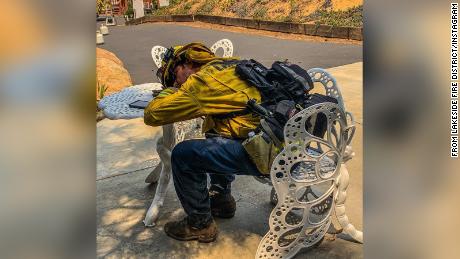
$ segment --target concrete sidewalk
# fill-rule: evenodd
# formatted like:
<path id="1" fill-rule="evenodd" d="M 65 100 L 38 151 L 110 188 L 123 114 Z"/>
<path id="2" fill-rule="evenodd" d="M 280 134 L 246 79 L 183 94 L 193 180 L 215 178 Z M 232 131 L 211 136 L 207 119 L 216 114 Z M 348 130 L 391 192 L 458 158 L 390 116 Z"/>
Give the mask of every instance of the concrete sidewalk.
<path id="1" fill-rule="evenodd" d="M 238 176 L 233 185 L 233 194 L 237 201 L 237 212 L 233 219 L 216 219 L 220 232 L 218 240 L 210 244 L 203 244 L 196 242 L 181 242 L 170 239 L 163 231 L 164 224 L 169 221 L 182 218 L 184 214 L 171 182 L 156 228 L 145 228 L 142 222 L 155 192 L 155 185 L 149 186 L 144 183 L 145 178 L 159 160 L 156 154 L 153 155 L 155 139 L 161 134 L 161 130 L 145 126 L 141 119 L 113 121 L 105 119 L 97 124 L 98 150 L 97 210 L 97 256 L 112 258 L 198 258 L 202 259 L 213 258 L 254 258 L 258 243 L 268 230 L 268 217 L 272 208 L 269 197 L 271 187 L 260 183 L 250 176 Z M 357 130 L 352 144 L 357 156 L 347 164 L 350 175 L 347 203 L 347 214 L 351 221 L 358 229 L 362 229 L 362 62 L 327 69 L 337 80 L 341 88 L 347 109 L 353 113 L 357 122 Z M 333 240 L 326 240 L 317 248 L 310 251 L 301 251 L 295 258 L 363 258 L 362 245 L 337 238 Z"/>

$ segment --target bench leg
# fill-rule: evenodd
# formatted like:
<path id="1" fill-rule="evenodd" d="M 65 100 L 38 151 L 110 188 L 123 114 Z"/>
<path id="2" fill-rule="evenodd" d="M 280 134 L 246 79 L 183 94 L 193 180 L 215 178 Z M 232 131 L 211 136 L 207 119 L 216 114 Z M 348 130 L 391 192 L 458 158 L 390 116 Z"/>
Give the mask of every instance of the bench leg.
<path id="1" fill-rule="evenodd" d="M 336 199 L 336 204 L 335 208 L 336 216 L 339 222 L 343 229 L 343 232 L 347 234 L 351 237 L 356 241 L 363 244 L 363 235 L 362 231 L 358 231 L 350 222 L 346 214 L 345 205 L 346 197 L 346 193 L 349 182 L 349 174 L 346 167 L 343 163 L 341 167 L 341 172 L 338 181 L 338 193 Z"/>
<path id="2" fill-rule="evenodd" d="M 314 247 L 320 243 L 331 224 L 331 214 L 333 210 L 337 187 L 335 179 L 332 179 L 325 184 L 322 182 L 296 182 L 286 172 L 284 176 L 274 177 L 272 179 L 278 201 L 269 218 L 269 223 L 270 229 L 259 244 L 255 258 L 291 258 L 302 248 Z"/>
<path id="3" fill-rule="evenodd" d="M 146 183 L 150 184 L 155 183 L 157 183 L 160 177 L 162 171 L 163 163 L 160 161 L 158 165 L 152 170 L 150 174 L 146 177 L 145 182 Z"/>
<path id="4" fill-rule="evenodd" d="M 290 189 L 288 192 L 286 187 L 293 184 L 288 182 L 284 187 L 279 185 L 275 188 L 277 191 L 279 202 L 270 214 L 269 223 L 270 229 L 259 244 L 255 258 L 291 258 L 302 248 L 314 247 L 320 243 L 331 224 L 330 214 L 333 203 L 333 198 L 334 191 L 331 189 L 322 195 L 318 200 L 313 203 L 316 205 L 300 204 L 292 199 L 292 195 L 298 192 L 300 188 L 295 187 L 295 191 Z M 309 223 L 310 214 L 315 211 L 321 211 L 324 216 L 320 223 L 313 225 Z"/>
<path id="5" fill-rule="evenodd" d="M 175 144 L 175 131 L 173 126 L 174 125 L 171 124 L 163 126 L 163 137 L 158 140 L 157 147 L 157 151 L 160 157 L 161 161 L 157 168 L 160 167 L 161 169 L 161 173 L 159 177 L 158 185 L 156 190 L 155 195 L 150 207 L 147 212 L 144 221 L 144 225 L 148 227 L 155 226 L 155 223 L 159 216 L 160 209 L 163 205 L 168 185 L 170 181 L 172 172 L 171 167 L 171 151 Z"/>
<path id="6" fill-rule="evenodd" d="M 278 197 L 281 202 L 277 202 L 276 206 L 270 214 L 269 223 L 270 229 L 259 244 L 258 250 L 255 258 L 278 258 L 281 256 L 284 258 L 289 258 L 293 256 L 302 248 L 314 247 L 315 245 L 320 243 L 324 235 L 331 226 L 330 214 L 324 222 L 313 227 L 308 220 L 312 213 L 322 210 L 326 211 L 330 205 L 334 207 L 336 216 L 345 234 L 347 234 L 357 242 L 363 243 L 363 233 L 355 228 L 350 222 L 346 214 L 345 209 L 346 192 L 349 182 L 349 173 L 344 163 L 340 168 L 340 173 L 333 185 L 332 189 L 318 196 L 311 190 L 315 190 L 317 185 L 302 184 L 296 183 L 293 192 L 292 187 L 293 181 L 274 182 L 275 190 L 272 194 Z M 317 205 L 302 205 L 297 202 L 292 200 L 292 196 L 300 190 L 301 186 L 307 187 L 304 195 L 311 195 L 314 199 L 318 199 Z M 294 209 L 303 209 L 303 212 L 299 215 L 295 226 L 287 222 L 289 217 L 288 212 Z M 295 237 L 291 243 L 287 242 L 287 245 L 282 246 L 279 244 L 285 242 L 282 237 L 291 235 Z M 331 197 L 329 203 L 327 197 Z"/>
<path id="7" fill-rule="evenodd" d="M 155 226 L 155 223 L 159 216 L 159 211 L 163 204 L 168 186 L 170 181 L 172 172 L 171 165 L 171 152 L 174 146 L 186 138 L 201 137 L 201 126 L 202 120 L 198 118 L 193 120 L 164 125 L 163 128 L 163 136 L 158 140 L 157 147 L 157 152 L 160 157 L 160 162 L 154 170 L 148 176 L 145 181 L 148 183 L 154 183 L 158 181 L 158 185 L 156 190 L 155 195 L 150 207 L 147 212 L 144 221 L 145 226 Z"/>

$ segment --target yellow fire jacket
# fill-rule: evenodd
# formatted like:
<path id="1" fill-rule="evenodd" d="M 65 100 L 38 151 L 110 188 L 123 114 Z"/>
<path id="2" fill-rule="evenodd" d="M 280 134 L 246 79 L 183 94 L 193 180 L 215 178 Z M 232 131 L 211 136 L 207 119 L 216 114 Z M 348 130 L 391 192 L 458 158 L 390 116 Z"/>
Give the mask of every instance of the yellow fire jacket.
<path id="1" fill-rule="evenodd" d="M 226 119 L 213 117 L 213 115 L 226 114 L 244 109 L 248 100 L 253 98 L 260 104 L 261 98 L 259 91 L 242 80 L 237 75 L 235 71 L 236 64 L 235 60 L 221 59 L 216 59 L 206 64 L 196 73 L 190 76 L 187 80 L 176 92 L 169 94 L 161 94 L 152 101 L 144 111 L 144 121 L 146 125 L 157 126 L 195 118 L 205 116 L 203 127 L 203 133 L 211 131 L 223 136 L 235 138 L 246 138 L 249 132 L 255 129 L 260 124 L 260 118 L 252 113 Z"/>

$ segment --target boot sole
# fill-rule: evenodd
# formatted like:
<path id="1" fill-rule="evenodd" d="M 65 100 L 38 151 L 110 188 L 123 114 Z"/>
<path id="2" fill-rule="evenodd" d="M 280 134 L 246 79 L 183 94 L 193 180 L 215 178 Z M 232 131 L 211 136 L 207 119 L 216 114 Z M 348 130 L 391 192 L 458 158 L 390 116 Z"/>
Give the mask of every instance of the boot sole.
<path id="1" fill-rule="evenodd" d="M 201 243 L 207 243 L 214 242 L 217 238 L 217 233 L 216 235 L 212 237 L 196 236 L 186 237 L 188 238 L 180 237 L 176 236 L 171 234 L 167 232 L 166 233 L 167 235 L 172 238 L 181 241 L 192 241 L 196 240 Z"/>
<path id="2" fill-rule="evenodd" d="M 217 212 L 213 211 L 211 212 L 212 216 L 220 218 L 230 218 L 234 217 L 235 213 L 236 212 L 227 212 L 229 213 Z"/>

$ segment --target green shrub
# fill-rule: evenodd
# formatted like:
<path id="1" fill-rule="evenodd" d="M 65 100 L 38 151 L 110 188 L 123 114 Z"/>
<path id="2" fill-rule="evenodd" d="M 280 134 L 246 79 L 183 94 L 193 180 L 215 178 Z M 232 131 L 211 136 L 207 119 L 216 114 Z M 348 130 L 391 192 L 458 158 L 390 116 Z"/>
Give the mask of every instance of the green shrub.
<path id="1" fill-rule="evenodd" d="M 173 14 L 188 14 L 192 6 L 192 3 L 190 2 L 188 2 L 180 6 L 173 11 Z"/>
<path id="2" fill-rule="evenodd" d="M 109 88 L 104 84 L 101 85 L 98 81 L 97 83 L 98 97 L 99 100 L 103 98 L 105 96 L 106 90 Z"/>
<path id="3" fill-rule="evenodd" d="M 189 2 L 185 4 L 183 8 L 187 13 L 191 8 L 192 6 L 192 4 L 193 3 Z"/>
<path id="4" fill-rule="evenodd" d="M 96 1 L 97 13 L 101 14 L 102 13 L 106 13 L 104 12 L 108 9 L 110 9 L 110 4 L 108 0 L 98 0 Z"/>
<path id="5" fill-rule="evenodd" d="M 218 3 L 218 1 L 216 0 L 207 0 L 198 8 L 197 13 L 202 14 L 210 14 L 215 7 Z"/>
<path id="6" fill-rule="evenodd" d="M 129 1 L 128 4 L 128 8 L 125 12 L 124 15 L 126 15 L 131 18 L 135 17 L 134 16 L 134 11 L 133 6 L 131 1 Z"/>
<path id="7" fill-rule="evenodd" d="M 244 1 L 241 5 L 236 8 L 236 12 L 237 16 L 243 18 L 247 16 L 249 12 L 249 7 L 247 3 L 245 2 Z"/>
<path id="8" fill-rule="evenodd" d="M 152 9 L 155 10 L 159 8 L 158 3 L 158 1 L 152 1 Z"/>
<path id="9" fill-rule="evenodd" d="M 297 21 L 295 19 L 292 15 L 287 15 L 289 16 L 282 17 L 281 21 L 284 22 L 293 22 Z"/>
<path id="10" fill-rule="evenodd" d="M 306 17 L 303 21 L 309 22 L 313 21 L 316 24 L 322 24 L 336 26 L 340 26 L 363 27 L 363 6 L 359 6 L 343 11 L 333 11 L 319 10 Z"/>
<path id="11" fill-rule="evenodd" d="M 223 9 L 228 12 L 232 11 L 236 2 L 236 0 L 229 0 L 226 5 L 225 5 Z"/>
<path id="12" fill-rule="evenodd" d="M 253 17 L 254 19 L 258 19 L 263 20 L 265 18 L 268 8 L 264 6 L 262 6 L 258 8 L 254 11 Z"/>

